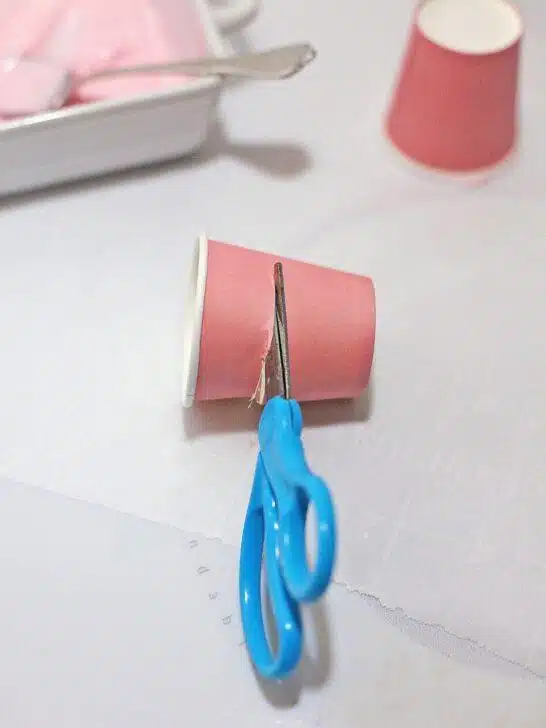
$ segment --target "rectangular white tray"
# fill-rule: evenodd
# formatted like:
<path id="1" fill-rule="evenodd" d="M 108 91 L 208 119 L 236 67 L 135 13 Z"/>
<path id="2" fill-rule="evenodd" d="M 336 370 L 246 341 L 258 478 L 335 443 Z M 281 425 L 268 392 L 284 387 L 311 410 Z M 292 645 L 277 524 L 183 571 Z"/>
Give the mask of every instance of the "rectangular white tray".
<path id="1" fill-rule="evenodd" d="M 205 140 L 223 83 L 218 77 L 189 80 L 180 88 L 132 98 L 84 104 L 0 125 L 0 196 L 47 187 L 54 184 L 92 177 L 119 170 L 128 169 L 183 156 L 196 150 Z M 256 10 L 258 0 L 232 0 L 230 4 L 214 8 L 204 0 L 186 0 L 195 3 L 205 33 L 209 54 L 218 56 L 225 55 L 226 47 L 219 32 L 247 21 Z"/>

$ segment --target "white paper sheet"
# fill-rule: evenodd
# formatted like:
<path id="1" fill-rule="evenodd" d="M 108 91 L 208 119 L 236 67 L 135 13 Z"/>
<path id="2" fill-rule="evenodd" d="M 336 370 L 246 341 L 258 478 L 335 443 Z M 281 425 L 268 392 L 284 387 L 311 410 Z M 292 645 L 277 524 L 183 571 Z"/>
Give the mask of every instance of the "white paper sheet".
<path id="1" fill-rule="evenodd" d="M 122 726 L 169 728 L 190 723 L 201 728 L 226 725 L 296 728 L 339 725 L 355 728 L 365 722 L 386 722 L 394 728 L 406 728 L 408 715 L 420 725 L 433 726 L 440 722 L 448 728 L 479 722 L 484 728 L 493 728 L 503 720 L 517 728 L 542 725 L 546 704 L 541 683 L 513 674 L 499 674 L 499 664 L 472 669 L 422 647 L 383 622 L 367 603 L 336 586 L 318 610 L 306 620 L 308 656 L 297 676 L 283 685 L 259 686 L 247 662 L 236 613 L 236 550 L 212 541 L 31 488 L 0 480 L 0 569 L 3 583 L 0 604 L 0 698 L 4 725 L 40 728 L 116 728 Z"/>

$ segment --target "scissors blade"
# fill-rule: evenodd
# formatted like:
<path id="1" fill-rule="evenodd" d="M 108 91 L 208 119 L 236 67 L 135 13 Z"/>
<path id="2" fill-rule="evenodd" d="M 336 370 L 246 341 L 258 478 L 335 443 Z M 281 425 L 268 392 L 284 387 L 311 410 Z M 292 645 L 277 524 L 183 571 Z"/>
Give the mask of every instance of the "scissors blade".
<path id="1" fill-rule="evenodd" d="M 291 387 L 288 348 L 288 340 L 286 318 L 286 305 L 284 283 L 282 264 L 279 262 L 274 265 L 274 289 L 275 295 L 273 335 L 271 347 L 265 362 L 266 382 L 266 395 L 268 400 L 279 395 L 286 399 L 291 397 Z"/>
<path id="2" fill-rule="evenodd" d="M 285 290 L 282 263 L 276 262 L 274 268 L 275 300 L 275 334 L 278 362 L 277 364 L 281 386 L 281 395 L 286 399 L 290 399 L 291 395 L 291 382 L 288 339 L 286 304 Z"/>

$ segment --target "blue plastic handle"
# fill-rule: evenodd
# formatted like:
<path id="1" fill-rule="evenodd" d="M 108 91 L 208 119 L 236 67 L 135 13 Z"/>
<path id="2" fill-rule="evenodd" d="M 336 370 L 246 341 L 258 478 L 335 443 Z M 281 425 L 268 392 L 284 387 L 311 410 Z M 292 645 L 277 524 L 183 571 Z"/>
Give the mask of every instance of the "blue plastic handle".
<path id="1" fill-rule="evenodd" d="M 278 551 L 275 541 L 277 516 L 275 499 L 266 479 L 261 453 L 257 461 L 253 484 L 242 535 L 239 569 L 239 592 L 242 624 L 248 652 L 256 669 L 263 677 L 275 679 L 286 677 L 298 665 L 302 648 L 302 628 L 299 607 L 285 587 L 278 561 Z M 263 551 L 271 607 L 276 628 L 277 649 L 274 655 L 270 646 L 266 631 L 262 605 L 261 582 Z"/>
<path id="2" fill-rule="evenodd" d="M 323 594 L 331 579 L 336 553 L 336 535 L 334 509 L 329 491 L 323 480 L 312 474 L 307 464 L 301 440 L 302 424 L 301 411 L 297 402 L 277 397 L 268 402 L 262 414 L 259 427 L 260 452 L 258 456 L 251 493 L 242 535 L 239 570 L 240 607 L 247 648 L 255 667 L 262 676 L 270 678 L 285 678 L 298 664 L 302 650 L 302 627 L 299 602 L 315 601 Z M 261 583 L 262 560 L 264 556 L 267 584 L 277 635 L 277 651 L 273 654 L 267 637 L 262 606 Z M 307 512 L 311 504 L 316 510 L 318 529 L 315 567 L 310 569 L 307 562 L 305 529 Z"/>
<path id="3" fill-rule="evenodd" d="M 275 397 L 267 403 L 261 418 L 258 431 L 260 447 L 267 476 L 276 498 L 278 511 L 280 562 L 286 586 L 292 597 L 299 602 L 312 602 L 321 597 L 331 581 L 336 555 L 336 532 L 334 507 L 329 489 L 323 480 L 312 473 L 307 463 L 301 438 L 303 422 L 300 406 L 296 401 Z M 308 565 L 306 542 L 306 520 L 309 506 L 315 507 L 317 526 L 316 560 L 313 570 Z"/>

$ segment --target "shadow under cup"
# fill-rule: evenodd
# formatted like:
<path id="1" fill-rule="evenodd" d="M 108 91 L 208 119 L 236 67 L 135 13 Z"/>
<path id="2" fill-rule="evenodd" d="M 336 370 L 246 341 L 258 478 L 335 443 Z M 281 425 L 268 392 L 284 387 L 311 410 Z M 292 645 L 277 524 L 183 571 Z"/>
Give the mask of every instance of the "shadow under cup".
<path id="1" fill-rule="evenodd" d="M 274 263 L 283 262 L 292 388 L 293 397 L 300 401 L 310 401 L 357 398 L 367 387 L 372 365 L 375 336 L 375 291 L 370 278 L 248 249 L 240 246 L 210 240 L 202 235 L 196 245 L 186 305 L 183 386 L 183 405 L 190 408 L 195 401 L 253 398 L 258 390 L 264 362 L 272 342 L 275 310 Z"/>

